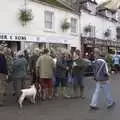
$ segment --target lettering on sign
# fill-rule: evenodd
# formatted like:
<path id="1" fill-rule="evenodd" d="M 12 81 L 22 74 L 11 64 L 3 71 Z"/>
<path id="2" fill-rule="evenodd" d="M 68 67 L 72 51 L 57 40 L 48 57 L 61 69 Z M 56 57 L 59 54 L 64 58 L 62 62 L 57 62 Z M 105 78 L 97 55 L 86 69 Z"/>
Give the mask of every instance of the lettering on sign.
<path id="1" fill-rule="evenodd" d="M 0 35 L 0 40 L 9 40 L 13 41 L 11 40 L 16 41 L 20 41 L 23 40 L 21 41 L 27 40 L 26 36 L 22 36 L 12 35 Z"/>

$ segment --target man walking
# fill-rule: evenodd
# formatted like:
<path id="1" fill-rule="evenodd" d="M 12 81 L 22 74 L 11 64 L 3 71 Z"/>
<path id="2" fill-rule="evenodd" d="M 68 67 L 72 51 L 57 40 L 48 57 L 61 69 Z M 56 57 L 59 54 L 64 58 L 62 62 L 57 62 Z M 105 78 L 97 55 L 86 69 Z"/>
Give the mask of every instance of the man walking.
<path id="1" fill-rule="evenodd" d="M 107 108 L 110 108 L 114 106 L 115 104 L 114 100 L 113 102 L 111 95 L 110 96 L 110 92 L 109 77 L 108 68 L 107 64 L 104 59 L 101 58 L 101 55 L 99 49 L 95 49 L 95 56 L 96 60 L 94 62 L 93 67 L 94 73 L 94 77 L 96 81 L 96 88 L 94 93 L 92 99 L 90 106 L 91 109 L 96 110 L 98 109 L 97 104 L 98 106 L 98 102 L 99 94 L 102 87 L 104 89 L 104 93 L 107 101 Z"/>

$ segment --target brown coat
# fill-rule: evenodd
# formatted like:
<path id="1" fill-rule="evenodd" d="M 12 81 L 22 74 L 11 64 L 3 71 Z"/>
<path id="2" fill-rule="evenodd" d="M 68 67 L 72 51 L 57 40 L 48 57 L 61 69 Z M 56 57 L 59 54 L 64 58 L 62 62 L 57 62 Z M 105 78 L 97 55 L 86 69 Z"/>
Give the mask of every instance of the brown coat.
<path id="1" fill-rule="evenodd" d="M 52 60 L 52 56 L 51 58 L 50 56 L 45 54 L 45 55 L 40 56 L 38 59 L 36 65 L 36 69 L 38 73 L 39 71 L 39 77 L 42 78 L 47 78 L 52 79 L 53 77 L 54 65 L 55 67 L 53 59 Z"/>

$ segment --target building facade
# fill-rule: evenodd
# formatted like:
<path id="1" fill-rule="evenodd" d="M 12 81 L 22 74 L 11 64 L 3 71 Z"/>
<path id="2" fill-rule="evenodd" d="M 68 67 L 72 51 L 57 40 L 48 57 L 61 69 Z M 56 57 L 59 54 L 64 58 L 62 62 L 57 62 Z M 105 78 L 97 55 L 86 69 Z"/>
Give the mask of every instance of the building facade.
<path id="1" fill-rule="evenodd" d="M 26 0 L 28 1 L 22 0 L 14 0 L 8 1 L 10 0 L 4 0 L 0 5 L 0 13 L 1 17 L 0 28 L 0 41 L 6 41 L 10 47 L 11 47 L 15 50 L 20 49 L 30 49 L 34 47 L 55 47 L 53 48 L 62 47 L 74 47 L 80 49 L 81 45 L 80 40 L 80 29 L 79 31 L 80 26 L 79 23 L 80 19 L 79 14 L 70 9 L 58 2 L 55 5 L 51 3 L 46 2 L 42 0 Z M 27 10 L 32 11 L 33 20 L 27 23 L 27 24 L 23 26 L 19 20 L 20 10 Z M 66 29 L 66 24 L 68 25 Z"/>
<path id="2" fill-rule="evenodd" d="M 84 51 L 84 55 L 86 53 L 92 53 L 94 48 L 96 47 L 100 49 L 102 51 L 106 53 L 112 53 L 114 51 L 118 50 L 120 47 L 119 35 L 117 34 L 117 30 L 116 30 L 119 24 L 119 20 L 117 16 L 118 11 L 113 11 L 109 9 L 105 8 L 97 8 L 98 4 L 94 1 L 88 0 L 80 3 L 81 5 L 80 12 L 81 10 L 81 17 L 80 21 L 81 31 L 81 39 L 82 47 Z"/>

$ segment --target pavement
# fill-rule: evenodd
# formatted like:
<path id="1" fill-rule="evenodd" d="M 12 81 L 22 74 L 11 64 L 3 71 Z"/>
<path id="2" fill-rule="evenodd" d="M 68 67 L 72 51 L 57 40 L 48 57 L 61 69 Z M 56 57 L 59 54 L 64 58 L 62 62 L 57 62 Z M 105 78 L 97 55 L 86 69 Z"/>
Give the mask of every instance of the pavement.
<path id="1" fill-rule="evenodd" d="M 19 109 L 19 108 L 15 102 L 14 98 L 10 96 L 7 98 L 6 105 L 5 107 L 1 107 L 0 110 L 0 120 L 120 120 L 120 78 L 120 74 L 115 74 L 117 75 L 112 75 L 111 78 L 110 83 L 111 81 L 111 92 L 113 97 L 116 102 L 116 106 L 112 109 L 108 110 L 106 107 L 105 100 L 103 93 L 101 92 L 100 100 L 99 102 L 100 110 L 96 111 L 90 111 L 89 109 L 89 105 L 91 98 L 92 95 L 95 88 L 95 83 L 93 79 L 94 78 L 89 77 L 85 78 L 84 82 L 85 86 L 85 96 L 86 98 L 84 100 L 80 99 L 67 99 L 59 98 L 48 101 L 38 103 L 34 105 L 25 102 L 23 109 Z"/>

